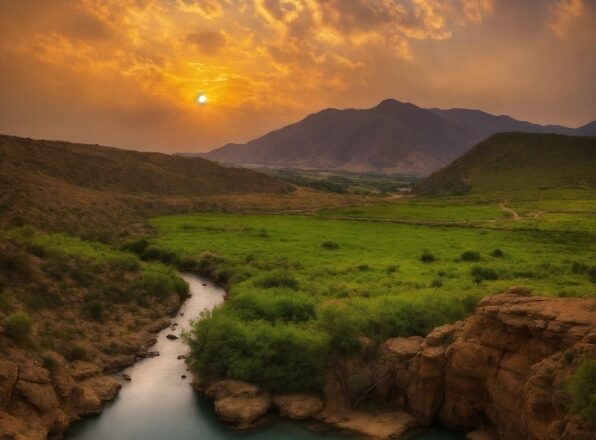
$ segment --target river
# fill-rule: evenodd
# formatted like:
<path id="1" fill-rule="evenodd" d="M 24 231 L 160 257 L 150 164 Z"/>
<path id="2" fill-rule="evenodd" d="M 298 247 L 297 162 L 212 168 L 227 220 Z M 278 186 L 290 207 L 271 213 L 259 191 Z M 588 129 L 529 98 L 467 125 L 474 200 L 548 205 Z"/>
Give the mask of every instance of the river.
<path id="1" fill-rule="evenodd" d="M 66 440 L 238 440 L 344 440 L 351 437 L 335 432 L 318 433 L 310 431 L 307 424 L 278 420 L 258 430 L 245 432 L 238 432 L 223 424 L 216 418 L 211 404 L 203 399 L 190 385 L 190 375 L 186 370 L 185 362 L 176 358 L 187 352 L 187 348 L 180 339 L 172 340 L 165 338 L 169 334 L 174 333 L 179 336 L 183 329 L 188 329 L 190 320 L 198 317 L 202 311 L 212 309 L 223 302 L 226 291 L 195 275 L 183 274 L 184 279 L 188 282 L 192 296 L 183 305 L 174 322 L 179 324 L 174 332 L 167 328 L 160 332 L 154 350 L 159 351 L 160 356 L 142 360 L 123 371 L 131 377 L 132 381 L 124 384 L 117 398 L 105 407 L 104 411 L 98 416 L 87 418 L 73 425 L 65 435 Z M 431 430 L 410 436 L 407 440 L 462 440 L 464 436 L 439 430 Z"/>

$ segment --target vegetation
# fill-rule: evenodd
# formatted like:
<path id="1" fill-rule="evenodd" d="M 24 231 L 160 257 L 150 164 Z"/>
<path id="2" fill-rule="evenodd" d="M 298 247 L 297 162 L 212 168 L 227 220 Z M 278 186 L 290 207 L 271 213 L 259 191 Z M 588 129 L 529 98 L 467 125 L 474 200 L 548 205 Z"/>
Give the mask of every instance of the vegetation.
<path id="1" fill-rule="evenodd" d="M 596 187 L 596 176 L 594 172 L 594 164 L 596 160 L 596 150 L 593 137 L 568 136 L 552 134 L 501 133 L 492 136 L 479 144 L 448 166 L 436 172 L 426 179 L 416 184 L 415 190 L 420 194 L 431 195 L 482 193 L 498 188 L 502 191 L 507 191 L 571 187 L 592 188 Z"/>
<path id="2" fill-rule="evenodd" d="M 491 221 L 494 214 L 503 219 L 498 201 L 470 199 L 406 200 L 387 205 L 325 210 L 312 216 L 229 215 L 203 214 L 162 217 L 152 221 L 158 236 L 149 240 L 149 245 L 175 254 L 178 261 L 187 261 L 192 267 L 225 283 L 231 293 L 226 305 L 197 323 L 189 338 L 194 366 L 203 378 L 230 377 L 252 381 L 279 391 L 316 388 L 323 373 L 320 358 L 329 359 L 333 353 L 349 353 L 359 347 L 363 336 L 377 342 L 395 336 L 424 335 L 435 326 L 462 318 L 469 314 L 482 296 L 501 292 L 513 285 L 524 285 L 537 293 L 556 296 L 591 296 L 594 290 L 590 276 L 595 249 L 584 244 L 594 237 L 593 226 L 576 220 L 574 229 L 560 230 L 559 224 L 528 216 L 536 227 L 522 227 L 527 221 L 522 217 L 516 226 Z M 287 346 L 296 346 L 301 339 L 316 338 L 316 355 L 303 357 L 300 369 L 291 369 L 279 359 Z M 569 215 L 581 215 L 593 205 L 582 201 L 585 193 L 556 192 L 561 210 L 583 203 L 585 208 Z M 481 222 L 471 228 L 465 223 L 446 227 L 432 218 L 439 214 L 454 221 L 470 206 Z M 402 210 L 417 217 L 416 224 L 396 222 Z M 353 379 L 355 400 L 366 390 L 365 381 Z M 552 199 L 533 202 L 525 197 L 514 202 L 524 207 L 536 202 L 541 206 L 552 203 Z M 241 367 L 230 371 L 236 360 Z"/>
<path id="3" fill-rule="evenodd" d="M 19 312 L 15 312 L 9 315 L 2 323 L 7 336 L 14 340 L 15 342 L 20 343 L 27 341 L 31 333 L 32 321 L 31 317 L 24 312 L 20 311 Z"/>
<path id="4" fill-rule="evenodd" d="M 572 409 L 586 420 L 596 426 L 596 359 L 583 359 L 578 365 L 575 371 L 566 384 L 566 389 L 572 399 Z"/>

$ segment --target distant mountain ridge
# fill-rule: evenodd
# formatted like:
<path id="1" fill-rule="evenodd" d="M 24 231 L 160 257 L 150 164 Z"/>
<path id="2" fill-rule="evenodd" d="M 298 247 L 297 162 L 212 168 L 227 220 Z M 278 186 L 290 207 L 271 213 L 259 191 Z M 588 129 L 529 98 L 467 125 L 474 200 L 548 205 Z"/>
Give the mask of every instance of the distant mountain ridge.
<path id="1" fill-rule="evenodd" d="M 279 129 L 244 144 L 231 143 L 203 154 L 185 154 L 191 156 L 200 156 L 212 160 L 240 165 L 253 165 L 342 170 L 358 172 L 376 172 L 424 176 L 446 165 L 482 140 L 495 133 L 516 131 L 538 133 L 553 133 L 569 135 L 596 135 L 596 121 L 575 129 L 556 125 L 544 126 L 514 119 L 508 116 L 496 116 L 479 110 L 457 109 L 425 109 L 410 103 L 403 103 L 393 99 L 388 99 L 369 109 L 326 109 L 310 115 L 298 122 Z"/>
<path id="2" fill-rule="evenodd" d="M 495 191 L 539 190 L 557 188 L 596 188 L 596 140 L 592 137 L 537 133 L 517 133 L 498 133 L 481 142 L 455 161 L 415 185 L 415 192 L 424 195 L 455 195 L 469 193 L 484 193 Z"/>

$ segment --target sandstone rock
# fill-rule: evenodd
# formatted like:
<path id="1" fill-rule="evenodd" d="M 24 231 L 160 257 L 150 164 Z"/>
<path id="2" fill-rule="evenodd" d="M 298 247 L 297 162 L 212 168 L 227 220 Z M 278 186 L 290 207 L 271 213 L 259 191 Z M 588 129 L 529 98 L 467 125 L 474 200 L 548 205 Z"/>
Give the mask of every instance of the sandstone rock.
<path id="1" fill-rule="evenodd" d="M 37 408 L 42 413 L 48 413 L 59 406 L 59 402 L 52 386 L 48 384 L 43 384 L 22 380 L 18 380 L 16 384 L 15 391 L 28 402 Z"/>
<path id="2" fill-rule="evenodd" d="M 262 417 L 268 412 L 271 405 L 271 399 L 266 395 L 261 395 L 256 397 L 225 397 L 215 401 L 215 412 L 222 421 L 233 424 L 240 428 L 244 428 L 248 427 L 253 423 Z"/>
<path id="3" fill-rule="evenodd" d="M 246 382 L 235 380 L 223 380 L 214 383 L 207 388 L 205 392 L 206 397 L 217 400 L 227 397 L 251 398 L 257 396 L 262 392 L 258 386 Z"/>
<path id="4" fill-rule="evenodd" d="M 275 396 L 273 399 L 273 405 L 278 409 L 281 416 L 291 419 L 298 420 L 311 418 L 322 410 L 324 405 L 322 401 L 319 397 L 309 394 L 288 394 Z"/>
<path id="5" fill-rule="evenodd" d="M 0 409 L 4 408 L 9 402 L 13 393 L 14 387 L 15 387 L 19 371 L 18 367 L 16 363 L 6 359 L 0 359 Z"/>
<path id="6" fill-rule="evenodd" d="M 114 378 L 107 376 L 98 376 L 85 380 L 77 385 L 73 394 L 73 400 L 77 412 L 80 416 L 84 416 L 100 413 L 104 402 L 112 400 L 115 398 L 121 386 Z"/>
<path id="7" fill-rule="evenodd" d="M 173 334 L 168 334 L 166 337 L 171 340 L 175 340 L 179 339 L 179 337 Z"/>
<path id="8" fill-rule="evenodd" d="M 24 363 L 19 366 L 19 379 L 24 380 L 30 382 L 41 384 L 46 384 L 50 383 L 49 371 L 46 369 L 34 363 L 29 361 Z"/>
<path id="9" fill-rule="evenodd" d="M 93 363 L 84 361 L 74 361 L 71 365 L 71 373 L 73 378 L 78 381 L 83 380 L 96 375 L 101 374 L 102 370 L 99 366 Z"/>

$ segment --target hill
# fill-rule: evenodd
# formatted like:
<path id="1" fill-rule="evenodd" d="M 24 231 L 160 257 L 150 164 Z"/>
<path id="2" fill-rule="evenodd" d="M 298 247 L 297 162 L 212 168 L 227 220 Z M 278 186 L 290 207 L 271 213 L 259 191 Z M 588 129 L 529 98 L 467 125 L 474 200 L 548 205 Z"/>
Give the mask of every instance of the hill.
<path id="1" fill-rule="evenodd" d="M 224 167 L 201 158 L 188 158 L 157 153 L 144 153 L 94 145 L 76 144 L 57 141 L 37 140 L 1 135 L 0 140 L 0 223 L 30 223 L 41 228 L 76 231 L 92 227 L 109 227 L 152 215 L 188 210 L 202 203 L 201 196 L 257 193 L 286 193 L 294 187 L 276 178 L 245 169 Z"/>
<path id="2" fill-rule="evenodd" d="M 371 109 L 327 109 L 311 115 L 300 121 L 277 130 L 244 144 L 229 144 L 202 155 L 206 158 L 226 163 L 283 167 L 338 170 L 357 172 L 377 172 L 417 176 L 425 176 L 443 167 L 482 140 L 495 133 L 505 131 L 576 134 L 576 129 L 559 126 L 544 126 L 516 120 L 508 116 L 495 116 L 478 110 L 456 109 L 445 110 L 421 108 L 412 104 L 388 99 Z M 589 125 L 580 129 L 588 131 L 595 127 Z"/>
<path id="3" fill-rule="evenodd" d="M 446 167 L 436 172 L 416 185 L 416 193 L 428 195 L 459 194 L 471 192 L 482 192 L 494 190 L 524 190 L 569 187 L 596 187 L 596 144 L 594 137 L 569 136 L 553 134 L 501 133 L 492 136 L 478 145 Z"/>

